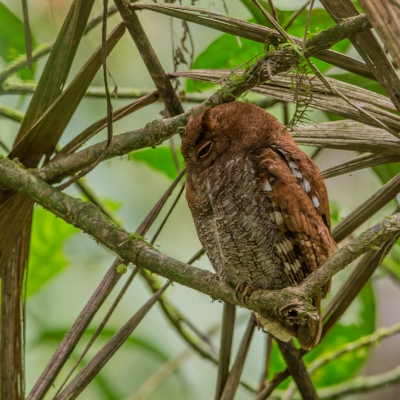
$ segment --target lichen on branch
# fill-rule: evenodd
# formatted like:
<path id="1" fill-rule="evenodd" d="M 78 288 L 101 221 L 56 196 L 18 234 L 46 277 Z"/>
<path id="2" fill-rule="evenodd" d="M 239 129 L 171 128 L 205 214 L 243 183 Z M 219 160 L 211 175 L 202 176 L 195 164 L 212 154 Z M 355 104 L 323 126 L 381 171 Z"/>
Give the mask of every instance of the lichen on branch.
<path id="1" fill-rule="evenodd" d="M 155 250 L 140 237 L 131 235 L 115 224 L 95 205 L 81 201 L 61 192 L 7 158 L 0 158 L 0 184 L 19 192 L 28 197 L 71 224 L 77 227 L 91 236 L 120 257 L 165 278 L 196 290 L 210 296 L 215 300 L 228 302 L 237 306 L 245 306 L 236 299 L 233 289 L 218 281 L 215 274 L 204 270 L 187 265 Z M 309 318 L 315 318 L 316 312 L 311 300 L 318 292 L 323 284 L 332 276 L 344 268 L 351 262 L 372 248 L 377 248 L 385 242 L 396 236 L 400 231 L 400 213 L 385 219 L 343 247 L 322 266 L 314 272 L 297 287 L 288 287 L 282 290 L 255 290 L 247 301 L 246 307 L 263 315 L 279 319 L 290 325 L 296 323 L 306 323 Z"/>

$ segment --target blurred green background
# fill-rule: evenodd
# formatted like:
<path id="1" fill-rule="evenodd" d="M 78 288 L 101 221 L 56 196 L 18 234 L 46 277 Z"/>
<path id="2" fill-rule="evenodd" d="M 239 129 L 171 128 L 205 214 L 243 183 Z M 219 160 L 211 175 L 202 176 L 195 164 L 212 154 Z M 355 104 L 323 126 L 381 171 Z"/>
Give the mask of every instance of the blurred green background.
<path id="1" fill-rule="evenodd" d="M 113 261 L 114 255 L 93 240 L 36 205 L 34 215 L 28 283 L 26 356 L 27 390 L 32 387 L 61 340 Z M 103 162 L 87 176 L 87 183 L 114 212 L 127 230 L 134 231 L 171 183 L 176 174 L 171 153 L 167 143 L 159 148 L 142 150 L 134 154 Z M 87 399 L 127 399 L 169 360 L 178 356 L 187 348 L 156 306 L 80 398 Z M 367 285 L 330 335 L 310 356 L 308 360 L 373 331 L 375 327 L 392 325 L 400 320 L 399 300 L 400 252 L 396 249 L 385 263 L 387 268 L 375 274 L 372 285 Z M 191 23 L 195 54 L 194 68 L 233 68 L 263 52 L 263 45 L 226 35 Z M 358 373 L 374 374 L 386 371 L 400 362 L 400 342 L 398 337 L 391 337 L 379 348 L 351 353 L 331 363 L 313 376 L 318 387 L 325 386 L 348 379 Z M 196 400 L 213 398 L 217 367 L 195 355 L 191 355 L 148 397 L 153 400 L 183 399 Z M 373 194 L 397 169 L 391 171 L 386 168 L 376 172 L 365 170 L 326 180 L 335 223 Z M 185 262 L 201 247 L 184 197 L 182 197 L 156 243 L 158 250 Z M 131 87 L 142 89 L 153 89 L 153 84 L 131 38 L 126 33 L 108 59 L 108 68 L 118 88 Z M 175 284 L 167 292 L 168 298 L 203 332 L 220 323 L 222 305 L 201 294 Z M 166 71 L 173 71 L 171 38 L 178 44 L 182 36 L 181 22 L 155 13 L 142 12 L 138 15 Z M 37 0 L 29 4 L 30 20 L 35 44 L 39 45 L 55 38 L 72 1 L 50 0 Z M 20 3 L 2 0 L 0 4 L 0 17 L 4 22 L 0 31 L 0 65 L 4 66 L 24 51 Z M 150 292 L 142 280 L 137 276 L 102 335 L 85 358 L 84 363 L 150 296 Z M 61 145 L 65 144 L 92 123 L 106 115 L 105 99 L 84 98 L 61 139 Z M 162 105 L 159 101 L 113 124 L 115 134 L 136 129 L 161 116 Z M 265 335 L 258 331 L 253 340 L 244 375 L 247 381 L 255 383 L 259 380 L 264 357 Z M 73 77 L 101 41 L 101 30 L 99 26 L 82 39 L 69 79 Z M 316 160 L 321 170 L 357 155 L 353 152 L 326 149 Z M 248 1 L 227 2 L 230 16 L 260 22 L 257 13 L 251 14 Z M 324 29 L 334 23 L 317 2 L 310 28 L 311 34 Z M 18 129 L 18 124 L 5 118 L 0 118 L 1 138 L 10 148 Z M 30 95 L 3 95 L 1 103 L 24 112 L 29 102 Z M 249 314 L 247 310 L 239 310 L 234 345 L 237 349 Z M 361 232 L 392 212 L 397 205 L 392 202 L 359 228 Z M 280 21 L 287 19 L 298 2 L 275 0 L 275 5 L 281 10 Z M 36 62 L 34 74 L 25 69 L 17 77 L 24 80 L 38 79 L 45 63 L 45 58 Z M 338 79 L 349 81 L 350 75 L 321 63 L 319 67 Z M 222 1 L 196 1 L 196 6 L 224 12 Z M 318 110 L 309 110 L 309 116 L 313 122 L 328 121 L 331 117 Z M 105 304 L 91 325 L 91 333 L 95 329 L 114 298 L 115 294 Z M 288 32 L 302 37 L 305 15 Z M 337 44 L 337 50 L 357 56 L 347 41 Z M 146 237 L 150 239 L 173 199 L 170 200 Z M 344 271 L 334 278 L 333 293 L 349 273 Z M 396 398 L 396 388 L 379 394 L 380 400 Z M 278 104 L 267 110 L 282 120 L 282 106 Z M 283 365 L 274 348 L 274 372 L 279 371 Z M 179 90 L 195 91 L 194 83 L 182 81 Z M 212 270 L 207 258 L 203 257 L 195 266 Z M 366 79 L 356 84 L 379 91 L 378 87 Z M 128 104 L 129 100 L 113 99 L 114 110 Z M 121 20 L 117 13 L 109 19 L 109 31 Z M 198 82 L 196 88 L 206 94 L 214 88 Z M 236 399 L 250 399 L 245 389 L 240 388 Z M 377 391 L 370 395 L 352 396 L 356 399 L 376 399 Z M 102 77 L 99 73 L 91 84 L 102 87 Z M 96 2 L 92 15 L 101 12 L 102 2 Z M 106 138 L 104 131 L 91 140 L 89 144 Z M 80 196 L 73 187 L 66 191 L 75 196 Z M 86 342 L 78 345 L 75 354 L 83 350 Z M 72 357 L 64 370 L 73 365 L 76 359 Z M 55 383 L 60 384 L 65 374 L 61 374 Z M 212 337 L 217 345 L 219 338 L 217 334 Z M 179 138 L 175 137 L 175 145 L 179 148 Z M 185 110 L 194 104 L 184 103 Z M 190 67 L 181 65 L 180 71 Z"/>

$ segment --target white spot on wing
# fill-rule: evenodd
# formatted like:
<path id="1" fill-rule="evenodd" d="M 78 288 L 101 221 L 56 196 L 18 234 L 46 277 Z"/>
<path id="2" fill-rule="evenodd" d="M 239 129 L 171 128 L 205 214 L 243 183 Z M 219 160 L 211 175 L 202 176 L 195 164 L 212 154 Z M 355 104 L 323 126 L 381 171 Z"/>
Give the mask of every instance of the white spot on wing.
<path id="1" fill-rule="evenodd" d="M 311 188 L 310 183 L 308 180 L 304 179 L 303 179 L 301 183 L 301 185 L 307 194 L 310 193 Z"/>
<path id="2" fill-rule="evenodd" d="M 294 175 L 296 175 L 294 176 L 301 179 L 302 177 L 302 175 L 300 171 L 296 169 L 294 169 L 295 170 L 292 170 Z"/>
<path id="3" fill-rule="evenodd" d="M 292 172 L 296 178 L 302 178 L 302 175 L 298 168 L 297 164 L 294 161 L 290 160 L 288 164 L 292 171 Z"/>
<path id="4" fill-rule="evenodd" d="M 274 210 L 275 220 L 276 224 L 279 225 L 283 222 L 282 216 L 280 212 Z"/>
<path id="5" fill-rule="evenodd" d="M 272 188 L 268 180 L 269 179 L 266 179 L 263 189 L 265 191 L 272 191 Z"/>
<path id="6" fill-rule="evenodd" d="M 317 197 L 316 196 L 312 196 L 312 200 L 314 207 L 318 209 L 320 205 L 320 203 Z"/>

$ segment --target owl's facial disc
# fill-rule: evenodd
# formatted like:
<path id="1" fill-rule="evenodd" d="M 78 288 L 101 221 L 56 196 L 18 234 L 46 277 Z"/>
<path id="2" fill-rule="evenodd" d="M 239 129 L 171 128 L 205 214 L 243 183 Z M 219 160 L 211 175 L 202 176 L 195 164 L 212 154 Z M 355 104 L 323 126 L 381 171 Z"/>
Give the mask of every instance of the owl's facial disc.
<path id="1" fill-rule="evenodd" d="M 198 158 L 204 158 L 208 155 L 209 155 L 214 144 L 212 141 L 209 141 L 204 144 L 197 150 L 197 154 Z"/>

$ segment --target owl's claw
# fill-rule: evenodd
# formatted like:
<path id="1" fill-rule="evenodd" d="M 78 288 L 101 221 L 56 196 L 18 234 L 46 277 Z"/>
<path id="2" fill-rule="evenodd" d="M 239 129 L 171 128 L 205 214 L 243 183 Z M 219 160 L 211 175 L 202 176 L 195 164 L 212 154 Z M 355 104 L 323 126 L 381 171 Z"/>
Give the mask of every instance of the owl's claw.
<path id="1" fill-rule="evenodd" d="M 243 293 L 242 300 L 243 298 L 243 303 L 247 305 L 247 300 L 250 296 L 253 291 L 253 287 L 249 285 L 246 285 Z"/>
<path id="2" fill-rule="evenodd" d="M 243 282 L 237 285 L 234 292 L 235 298 L 238 302 L 241 302 L 247 305 L 247 300 L 250 296 L 253 290 L 253 287 Z M 240 300 L 239 295 L 240 292 L 242 295 L 242 300 Z"/>
<path id="3" fill-rule="evenodd" d="M 242 283 L 239 283 L 236 287 L 234 292 L 234 296 L 236 300 L 236 301 L 241 302 L 241 300 L 239 298 L 239 292 L 242 292 L 243 291 L 242 287 Z"/>

